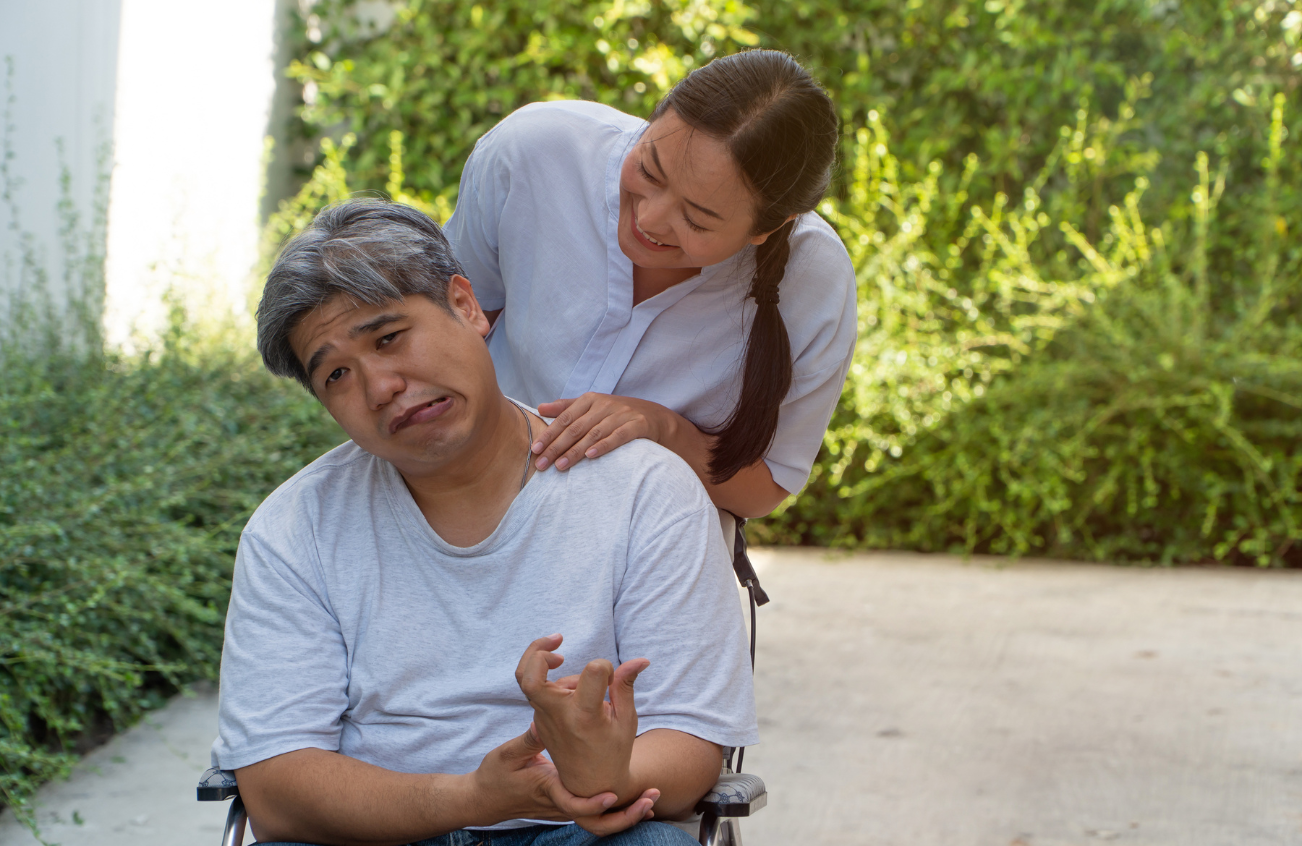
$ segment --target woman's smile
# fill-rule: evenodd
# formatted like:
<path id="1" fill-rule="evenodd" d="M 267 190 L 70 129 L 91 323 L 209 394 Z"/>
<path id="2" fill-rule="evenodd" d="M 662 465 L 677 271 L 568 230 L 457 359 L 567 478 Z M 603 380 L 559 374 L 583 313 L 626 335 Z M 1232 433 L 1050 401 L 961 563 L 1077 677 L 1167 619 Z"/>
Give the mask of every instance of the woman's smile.
<path id="1" fill-rule="evenodd" d="M 650 236 L 639 224 L 637 215 L 636 206 L 631 206 L 630 222 L 635 235 L 644 246 L 652 250 L 659 251 L 665 251 L 678 249 L 677 245 L 664 243 Z"/>

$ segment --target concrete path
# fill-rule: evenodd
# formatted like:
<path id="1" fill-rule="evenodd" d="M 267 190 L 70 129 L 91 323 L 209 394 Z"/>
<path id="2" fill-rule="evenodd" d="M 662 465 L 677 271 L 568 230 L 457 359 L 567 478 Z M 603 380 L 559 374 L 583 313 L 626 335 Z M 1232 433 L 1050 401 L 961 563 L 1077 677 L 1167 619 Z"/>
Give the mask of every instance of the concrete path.
<path id="1" fill-rule="evenodd" d="M 762 774 L 770 788 L 770 805 L 744 828 L 747 846 L 854 844 L 874 846 L 1086 846 L 1107 842 L 1172 846 L 1241 846 L 1302 844 L 1302 572 L 1140 569 L 1026 562 L 1005 566 L 1001 562 L 899 554 L 830 556 L 815 550 L 758 551 L 763 582 L 775 601 L 761 610 L 758 695 L 763 743 L 749 752 L 746 769 Z M 40 794 L 43 835 L 66 846 L 217 845 L 225 806 L 193 802 L 193 784 L 205 766 L 214 725 L 215 695 L 202 691 L 172 705 L 91 755 L 70 782 L 50 786 Z M 0 814 L 0 845 L 29 846 L 37 841 Z"/>

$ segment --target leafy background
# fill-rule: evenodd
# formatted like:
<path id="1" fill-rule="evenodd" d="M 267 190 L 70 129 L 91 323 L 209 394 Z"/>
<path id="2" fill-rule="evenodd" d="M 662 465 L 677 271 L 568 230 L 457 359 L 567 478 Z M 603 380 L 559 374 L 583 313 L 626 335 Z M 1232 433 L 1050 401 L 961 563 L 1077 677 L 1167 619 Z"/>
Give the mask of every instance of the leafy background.
<path id="1" fill-rule="evenodd" d="M 674 80 L 713 57 L 751 46 L 779 47 L 797 54 L 829 88 L 843 119 L 839 177 L 820 212 L 839 229 L 858 271 L 861 334 L 849 380 L 806 491 L 750 530 L 755 541 L 990 553 L 1171 564 L 1217 561 L 1258 566 L 1302 565 L 1302 329 L 1299 318 L 1302 205 L 1299 152 L 1302 9 L 1295 0 L 1105 0 L 1092 4 L 1021 0 L 607 0 L 588 2 L 409 0 L 378 22 L 372 4 L 319 0 L 298 23 L 290 75 L 303 89 L 296 130 L 317 156 L 267 225 L 268 255 L 322 204 L 360 191 L 383 192 L 445 219 L 455 205 L 457 178 L 474 141 L 513 108 L 540 99 L 582 96 L 645 115 Z M 0 388 L 0 799 L 27 819 L 34 786 L 68 771 L 78 749 L 195 679 L 215 677 L 234 546 L 246 516 L 276 484 L 343 437 L 308 396 L 264 375 L 240 334 L 194 326 L 178 313 L 160 350 L 133 358 L 46 336 L 41 361 L 24 354 L 22 340 L 42 331 L 39 308 L 0 345 L 8 377 Z M 82 255 L 88 299 L 102 292 L 102 258 L 70 242 Z"/>
<path id="2" fill-rule="evenodd" d="M 409 2 L 381 34 L 368 30 L 345 0 L 326 0 L 305 23 L 303 50 L 288 72 L 303 85 L 302 134 L 323 141 L 320 163 L 299 199 L 285 204 L 271 231 L 282 237 L 302 225 L 319 202 L 366 190 L 386 192 L 445 218 L 455 202 L 457 177 L 474 141 L 511 109 L 538 99 L 582 96 L 646 115 L 673 80 L 716 55 L 755 45 L 790 50 L 814 70 L 838 103 L 845 132 L 840 177 L 822 212 L 841 232 L 858 271 L 861 323 L 855 366 L 807 490 L 751 531 L 760 541 L 1023 554 L 1162 563 L 1226 560 L 1267 565 L 1299 562 L 1299 354 L 1297 230 L 1300 216 L 1297 94 L 1302 65 L 1302 10 L 1282 0 L 1193 4 L 1132 0 L 1095 3 L 950 0 L 946 2 L 572 2 L 543 12 L 530 2 Z"/>

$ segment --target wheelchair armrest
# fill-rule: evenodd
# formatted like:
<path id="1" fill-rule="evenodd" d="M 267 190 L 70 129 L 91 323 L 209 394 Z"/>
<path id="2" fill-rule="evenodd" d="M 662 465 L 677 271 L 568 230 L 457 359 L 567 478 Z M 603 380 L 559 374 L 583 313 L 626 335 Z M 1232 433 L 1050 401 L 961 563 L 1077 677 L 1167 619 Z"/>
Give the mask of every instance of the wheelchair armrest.
<path id="1" fill-rule="evenodd" d="M 708 813 L 721 818 L 734 817 L 747 817 L 763 808 L 767 803 L 767 792 L 763 781 L 759 776 L 749 773 L 726 773 L 721 775 L 718 782 L 697 805 L 695 811 L 704 814 Z"/>
<path id="2" fill-rule="evenodd" d="M 197 786 L 197 800 L 202 801 L 220 801 L 239 795 L 235 772 L 226 770 L 222 770 L 217 767 L 212 767 L 205 771 Z"/>

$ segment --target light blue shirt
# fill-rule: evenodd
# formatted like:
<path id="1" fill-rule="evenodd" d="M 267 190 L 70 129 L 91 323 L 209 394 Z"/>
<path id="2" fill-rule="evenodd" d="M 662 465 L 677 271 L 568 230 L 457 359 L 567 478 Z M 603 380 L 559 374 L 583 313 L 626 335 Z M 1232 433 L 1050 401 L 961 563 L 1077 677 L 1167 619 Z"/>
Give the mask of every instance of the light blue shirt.
<path id="1" fill-rule="evenodd" d="M 633 307 L 632 263 L 618 246 L 619 178 L 622 161 L 647 126 L 647 122 L 593 102 L 570 101 L 532 104 L 516 111 L 478 141 L 462 176 L 457 207 L 445 230 L 484 310 L 504 309 L 488 340 L 502 392 L 533 405 L 590 391 L 648 399 L 678 412 L 705 431 L 724 424 L 740 394 L 745 345 L 756 305 L 746 295 L 754 268 L 753 246 Z M 793 357 L 793 383 L 781 407 L 776 435 L 765 460 L 776 483 L 793 494 L 805 485 L 849 368 L 857 333 L 855 278 L 849 256 L 834 229 L 814 213 L 801 215 L 791 235 L 791 253 L 780 291 L 780 310 L 789 335 Z"/>

